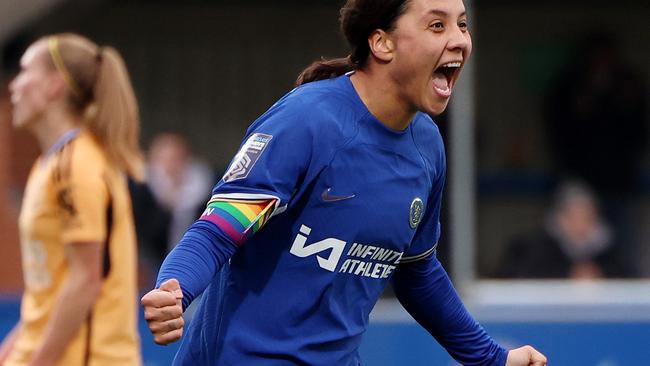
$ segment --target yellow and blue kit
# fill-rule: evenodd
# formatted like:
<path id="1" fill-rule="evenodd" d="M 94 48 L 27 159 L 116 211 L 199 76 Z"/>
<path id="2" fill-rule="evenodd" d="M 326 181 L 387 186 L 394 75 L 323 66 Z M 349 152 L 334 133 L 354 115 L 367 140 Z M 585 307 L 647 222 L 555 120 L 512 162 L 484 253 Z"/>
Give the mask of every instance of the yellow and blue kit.
<path id="1" fill-rule="evenodd" d="M 87 319 L 68 345 L 57 364 L 63 366 L 90 365 L 94 366 L 125 365 L 141 365 L 140 344 L 137 329 L 137 252 L 135 230 L 126 176 L 121 172 L 111 167 L 103 151 L 88 131 L 75 129 L 68 132 L 47 152 L 36 161 L 30 173 L 23 201 L 19 222 L 25 289 L 21 306 L 21 326 L 19 336 L 5 365 L 10 366 L 26 365 L 40 343 L 56 304 L 57 298 L 69 273 L 65 255 L 65 246 L 74 243 L 103 243 L 103 282 L 101 291 Z"/>

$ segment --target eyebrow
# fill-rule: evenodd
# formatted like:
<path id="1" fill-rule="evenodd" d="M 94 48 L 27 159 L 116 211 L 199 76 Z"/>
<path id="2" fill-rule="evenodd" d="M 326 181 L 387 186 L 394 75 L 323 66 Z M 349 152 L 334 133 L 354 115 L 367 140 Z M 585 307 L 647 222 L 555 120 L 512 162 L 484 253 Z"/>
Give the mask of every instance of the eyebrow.
<path id="1" fill-rule="evenodd" d="M 432 9 L 427 12 L 427 15 L 432 14 L 433 14 L 441 16 L 446 17 L 450 15 L 447 11 L 440 9 Z M 464 11 L 458 16 L 461 17 L 466 16 L 468 12 Z"/>

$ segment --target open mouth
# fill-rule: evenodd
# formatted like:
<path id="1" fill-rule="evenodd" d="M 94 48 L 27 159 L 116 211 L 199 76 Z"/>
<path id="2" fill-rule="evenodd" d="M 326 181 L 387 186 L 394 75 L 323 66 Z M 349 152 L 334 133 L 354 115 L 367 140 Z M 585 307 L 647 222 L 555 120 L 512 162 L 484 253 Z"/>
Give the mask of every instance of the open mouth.
<path id="1" fill-rule="evenodd" d="M 454 84 L 461 67 L 462 63 L 459 61 L 451 61 L 443 64 L 436 68 L 433 75 L 433 79 L 434 87 L 438 93 L 444 96 L 449 96 Z"/>

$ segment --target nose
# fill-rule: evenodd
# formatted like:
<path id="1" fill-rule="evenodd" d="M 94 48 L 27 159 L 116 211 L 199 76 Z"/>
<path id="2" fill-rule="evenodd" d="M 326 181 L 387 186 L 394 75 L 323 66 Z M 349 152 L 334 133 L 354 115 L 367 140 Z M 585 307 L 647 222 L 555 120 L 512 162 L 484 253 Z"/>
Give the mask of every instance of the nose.
<path id="1" fill-rule="evenodd" d="M 452 29 L 449 41 L 447 45 L 447 48 L 453 51 L 460 51 L 464 53 L 469 53 L 472 47 L 472 43 L 470 34 L 468 30 L 464 30 L 457 26 Z"/>

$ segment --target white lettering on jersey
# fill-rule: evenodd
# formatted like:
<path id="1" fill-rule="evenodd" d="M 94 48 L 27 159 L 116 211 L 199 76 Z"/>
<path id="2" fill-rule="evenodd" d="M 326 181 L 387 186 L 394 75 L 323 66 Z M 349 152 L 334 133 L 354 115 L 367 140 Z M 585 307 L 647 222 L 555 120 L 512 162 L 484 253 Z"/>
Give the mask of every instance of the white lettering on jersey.
<path id="1" fill-rule="evenodd" d="M 338 272 L 364 277 L 379 279 L 386 279 L 390 277 L 404 253 L 376 246 L 353 243 L 346 254 L 347 258 L 343 262 Z M 327 259 L 317 255 L 317 259 L 320 267 L 334 273 L 345 248 L 346 242 L 342 240 L 334 238 L 329 238 L 307 245 L 307 238 L 310 234 L 312 229 L 305 225 L 301 225 L 299 232 L 293 242 L 290 253 L 299 257 L 303 258 L 332 249 Z"/>
<path id="2" fill-rule="evenodd" d="M 317 259 L 320 267 L 329 271 L 334 272 L 345 247 L 345 242 L 341 240 L 333 238 L 329 238 L 307 245 L 306 245 L 307 236 L 311 233 L 311 228 L 301 224 L 300 232 L 295 239 L 290 250 L 290 253 L 302 258 L 331 249 L 330 254 L 327 259 L 317 255 Z"/>

